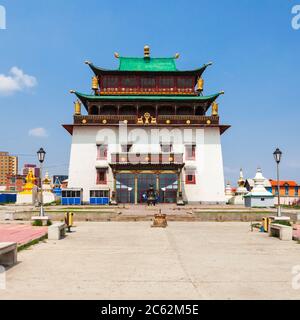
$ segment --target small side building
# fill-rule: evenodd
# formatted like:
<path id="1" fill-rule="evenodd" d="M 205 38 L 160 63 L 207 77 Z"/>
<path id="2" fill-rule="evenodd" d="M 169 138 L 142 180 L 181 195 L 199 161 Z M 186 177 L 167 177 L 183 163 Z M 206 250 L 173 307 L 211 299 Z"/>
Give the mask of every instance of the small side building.
<path id="1" fill-rule="evenodd" d="M 294 205 L 300 203 L 300 185 L 296 181 L 290 180 L 280 180 L 279 182 L 280 196 L 280 200 L 281 204 L 288 205 Z M 274 199 L 276 205 L 278 201 L 278 182 L 275 180 L 269 179 L 270 187 L 266 189 L 271 192 L 273 194 L 275 198 Z"/>
<path id="2" fill-rule="evenodd" d="M 248 207 L 274 207 L 274 198 L 273 194 L 266 190 L 265 186 L 264 185 L 265 179 L 263 176 L 260 168 L 258 168 L 257 171 L 256 175 L 253 180 L 254 182 L 254 186 L 252 190 L 244 196 L 245 202 L 245 206 Z"/>

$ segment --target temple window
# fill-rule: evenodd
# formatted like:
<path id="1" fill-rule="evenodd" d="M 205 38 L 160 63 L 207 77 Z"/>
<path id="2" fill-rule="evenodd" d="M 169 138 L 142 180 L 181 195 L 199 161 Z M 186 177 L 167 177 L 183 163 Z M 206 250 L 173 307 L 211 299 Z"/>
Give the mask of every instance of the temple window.
<path id="1" fill-rule="evenodd" d="M 106 88 L 118 88 L 118 84 L 119 80 L 117 77 L 109 76 L 105 76 L 103 79 L 103 87 Z"/>
<path id="2" fill-rule="evenodd" d="M 101 106 L 100 110 L 100 114 L 103 115 L 117 115 L 117 107 L 113 105 L 103 105 L 105 106 Z"/>
<path id="3" fill-rule="evenodd" d="M 163 106 L 159 107 L 158 111 L 158 115 L 174 115 L 175 113 L 175 108 L 172 106 Z"/>
<path id="4" fill-rule="evenodd" d="M 108 199 L 109 195 L 109 191 L 107 190 L 90 190 L 90 197 L 93 198 L 104 198 L 104 197 L 106 198 L 107 197 Z"/>
<path id="5" fill-rule="evenodd" d="M 145 78 L 141 78 L 141 87 L 144 88 L 155 88 L 156 84 L 155 78 L 147 77 L 143 77 Z"/>
<path id="6" fill-rule="evenodd" d="M 159 87 L 162 88 L 174 88 L 174 78 L 170 77 L 160 77 L 159 82 Z"/>
<path id="7" fill-rule="evenodd" d="M 187 160 L 195 160 L 196 158 L 196 145 L 187 145 L 185 148 L 186 161 Z"/>
<path id="8" fill-rule="evenodd" d="M 177 78 L 177 87 L 180 88 L 190 88 L 194 87 L 194 85 L 193 78 L 182 77 L 178 77 L 180 78 Z"/>
<path id="9" fill-rule="evenodd" d="M 125 88 L 136 88 L 138 86 L 138 82 L 136 77 L 123 77 L 121 81 L 121 86 Z"/>
<path id="10" fill-rule="evenodd" d="M 119 115 L 136 115 L 136 107 L 132 105 L 128 105 L 126 106 L 127 105 L 120 107 L 119 111 Z"/>
<path id="11" fill-rule="evenodd" d="M 98 115 L 99 114 L 99 110 L 98 106 L 94 105 L 92 106 L 91 106 L 90 110 L 90 114 L 93 115 Z"/>
<path id="12" fill-rule="evenodd" d="M 285 185 L 285 195 L 288 196 L 289 194 L 289 186 L 287 185 Z"/>
<path id="13" fill-rule="evenodd" d="M 106 184 L 107 182 L 107 170 L 105 169 L 97 169 L 97 177 L 96 184 Z"/>
<path id="14" fill-rule="evenodd" d="M 295 188 L 295 196 L 298 196 L 299 194 L 299 188 L 297 185 Z"/>
<path id="15" fill-rule="evenodd" d="M 176 112 L 178 116 L 179 115 L 193 115 L 194 113 L 194 109 L 190 106 L 180 106 L 182 107 L 178 107 Z"/>
<path id="16" fill-rule="evenodd" d="M 197 108 L 196 106 L 195 115 L 205 115 L 205 111 L 204 111 L 202 106 L 198 106 Z"/>
<path id="17" fill-rule="evenodd" d="M 107 145 L 103 144 L 99 144 L 101 145 L 97 145 L 97 160 L 106 160 L 107 158 Z"/>
<path id="18" fill-rule="evenodd" d="M 185 178 L 186 176 L 186 184 L 196 184 L 196 179 L 195 172 L 193 172 L 189 171 L 188 173 L 187 171 Z"/>
<path id="19" fill-rule="evenodd" d="M 156 111 L 155 107 L 154 107 L 150 105 L 151 106 L 140 106 L 139 111 L 139 116 L 143 116 L 146 114 L 144 113 L 148 113 L 152 116 L 155 116 L 156 112 Z"/>

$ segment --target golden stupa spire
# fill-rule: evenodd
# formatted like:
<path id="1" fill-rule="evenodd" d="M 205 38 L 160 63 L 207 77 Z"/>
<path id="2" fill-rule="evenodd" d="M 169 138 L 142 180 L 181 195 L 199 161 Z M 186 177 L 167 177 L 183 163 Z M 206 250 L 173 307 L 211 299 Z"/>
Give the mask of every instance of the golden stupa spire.
<path id="1" fill-rule="evenodd" d="M 33 186 L 34 188 L 36 179 L 32 170 L 33 169 L 29 169 L 28 173 L 25 180 L 26 180 L 26 182 L 23 188 L 23 191 L 19 193 L 21 194 L 32 194 Z"/>

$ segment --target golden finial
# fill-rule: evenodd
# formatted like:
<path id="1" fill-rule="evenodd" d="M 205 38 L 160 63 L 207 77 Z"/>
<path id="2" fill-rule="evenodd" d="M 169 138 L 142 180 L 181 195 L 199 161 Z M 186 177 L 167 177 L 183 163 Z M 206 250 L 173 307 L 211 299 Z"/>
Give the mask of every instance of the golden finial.
<path id="1" fill-rule="evenodd" d="M 114 57 L 117 59 L 119 59 L 120 56 L 118 52 L 114 52 Z"/>
<path id="2" fill-rule="evenodd" d="M 197 89 L 195 89 L 199 92 L 202 92 L 203 90 L 204 84 L 204 80 L 201 78 L 199 78 L 197 82 Z"/>
<path id="3" fill-rule="evenodd" d="M 180 56 L 179 52 L 178 54 L 177 52 L 174 57 L 176 59 L 178 59 Z"/>
<path id="4" fill-rule="evenodd" d="M 150 58 L 150 48 L 147 44 L 145 47 L 144 45 L 144 58 Z"/>
<path id="5" fill-rule="evenodd" d="M 75 115 L 81 115 L 81 104 L 79 100 L 76 100 L 76 102 L 74 102 L 74 111 Z"/>
<path id="6" fill-rule="evenodd" d="M 222 92 L 221 90 L 219 94 L 222 95 L 220 94 L 225 94 L 225 91 L 222 90 Z"/>

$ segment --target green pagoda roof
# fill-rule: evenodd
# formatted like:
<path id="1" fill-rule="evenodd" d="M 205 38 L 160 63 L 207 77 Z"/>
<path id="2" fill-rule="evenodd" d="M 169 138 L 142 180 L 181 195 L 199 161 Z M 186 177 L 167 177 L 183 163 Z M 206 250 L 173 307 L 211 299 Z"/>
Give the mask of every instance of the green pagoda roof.
<path id="1" fill-rule="evenodd" d="M 225 92 L 221 92 L 216 94 L 204 96 L 198 96 L 176 95 L 90 95 L 84 94 L 74 91 L 73 92 L 81 101 L 87 108 L 87 102 L 91 101 L 187 101 L 202 102 L 210 104 L 216 100 L 220 95 Z"/>
<path id="2" fill-rule="evenodd" d="M 168 71 L 166 72 L 174 71 L 178 71 L 176 67 L 175 60 L 175 58 L 150 58 L 152 57 L 146 58 L 123 57 L 119 57 L 120 62 L 119 65 L 119 70 L 122 71 Z"/>
<path id="3" fill-rule="evenodd" d="M 163 57 L 161 58 L 151 57 L 150 52 L 149 46 L 144 46 L 144 57 L 127 57 L 121 56 L 117 53 L 114 54 L 115 58 L 119 59 L 119 68 L 115 70 L 110 70 L 94 66 L 92 62 L 86 61 L 85 63 L 89 65 L 94 72 L 96 76 L 101 76 L 101 74 L 114 74 L 122 72 L 130 73 L 141 72 L 154 72 L 167 73 L 188 74 L 200 77 L 205 70 L 207 66 L 211 65 L 212 63 L 205 64 L 201 67 L 194 70 L 178 70 L 176 66 L 175 60 L 179 58 L 179 54 L 177 53 L 172 57 Z"/>
<path id="4" fill-rule="evenodd" d="M 199 68 L 191 70 L 177 70 L 175 62 L 175 58 L 141 58 L 123 57 L 119 57 L 119 68 L 111 70 L 95 66 L 92 62 L 86 61 L 86 64 L 88 64 L 96 76 L 107 75 L 113 74 L 128 73 L 133 74 L 138 72 L 145 73 L 158 72 L 167 74 L 180 75 L 192 75 L 196 77 L 201 77 L 201 76 L 208 66 L 209 66 L 213 63 L 208 63 Z"/>

